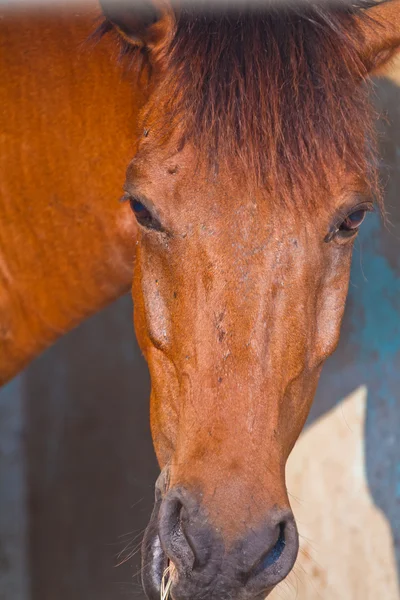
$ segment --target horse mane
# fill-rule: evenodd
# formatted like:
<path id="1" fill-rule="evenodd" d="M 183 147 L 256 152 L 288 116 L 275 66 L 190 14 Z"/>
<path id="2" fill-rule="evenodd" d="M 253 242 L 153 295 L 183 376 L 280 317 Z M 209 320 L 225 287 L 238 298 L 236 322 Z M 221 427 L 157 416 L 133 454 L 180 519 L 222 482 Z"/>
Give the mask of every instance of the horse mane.
<path id="1" fill-rule="evenodd" d="M 176 28 L 169 46 L 163 54 L 162 79 L 157 85 L 146 110 L 149 117 L 156 112 L 159 116 L 157 123 L 150 125 L 164 137 L 179 128 L 183 144 L 189 140 L 216 167 L 226 160 L 235 169 L 242 168 L 258 185 L 267 186 L 281 196 L 290 195 L 300 187 L 303 193 L 312 196 L 312 190 L 321 190 L 321 183 L 337 160 L 368 184 L 371 192 L 378 192 L 377 175 L 376 144 L 368 86 L 364 84 L 368 74 L 360 54 L 361 33 L 358 20 L 365 17 L 366 1 L 351 5 L 344 3 L 327 4 L 310 2 L 295 6 L 269 3 L 262 7 L 225 12 L 220 9 L 199 11 L 198 7 L 181 9 L 176 16 Z M 147 67 L 149 57 L 141 50 L 129 48 L 122 44 L 122 54 L 131 54 L 131 63 Z"/>

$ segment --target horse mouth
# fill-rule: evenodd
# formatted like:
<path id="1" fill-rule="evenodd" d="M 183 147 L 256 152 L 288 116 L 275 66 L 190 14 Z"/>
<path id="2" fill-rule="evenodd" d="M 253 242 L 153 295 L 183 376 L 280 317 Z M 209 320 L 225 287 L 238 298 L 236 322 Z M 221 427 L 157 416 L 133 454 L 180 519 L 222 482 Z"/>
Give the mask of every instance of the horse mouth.
<path id="1" fill-rule="evenodd" d="M 145 532 L 142 544 L 142 584 L 146 595 L 149 600 L 160 600 L 161 596 L 161 586 L 164 574 L 169 565 L 169 561 L 163 550 L 158 532 L 158 517 L 161 504 L 164 496 L 168 487 L 168 473 L 165 468 L 161 473 L 157 480 L 155 488 L 155 501 L 150 520 Z"/>
<path id="2" fill-rule="evenodd" d="M 168 560 L 162 548 L 159 536 L 148 530 L 152 528 L 153 523 L 150 523 L 145 534 L 142 547 L 142 584 L 146 595 L 149 600 L 160 600 L 161 596 L 161 585 L 164 574 L 168 566 Z"/>

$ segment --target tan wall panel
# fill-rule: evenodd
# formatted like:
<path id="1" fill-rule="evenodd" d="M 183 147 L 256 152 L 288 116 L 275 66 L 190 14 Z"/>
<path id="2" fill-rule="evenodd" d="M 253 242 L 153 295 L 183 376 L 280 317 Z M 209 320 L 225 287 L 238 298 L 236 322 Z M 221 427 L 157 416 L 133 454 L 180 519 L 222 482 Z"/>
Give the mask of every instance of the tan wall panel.
<path id="1" fill-rule="evenodd" d="M 364 431 L 366 410 L 367 388 L 361 387 L 308 428 L 301 436 L 289 460 L 287 470 L 288 491 L 299 529 L 301 548 L 298 561 L 293 573 L 269 596 L 275 600 L 395 600 L 399 599 L 396 565 L 390 526 L 381 511 L 375 506 L 367 485 L 364 455 Z"/>

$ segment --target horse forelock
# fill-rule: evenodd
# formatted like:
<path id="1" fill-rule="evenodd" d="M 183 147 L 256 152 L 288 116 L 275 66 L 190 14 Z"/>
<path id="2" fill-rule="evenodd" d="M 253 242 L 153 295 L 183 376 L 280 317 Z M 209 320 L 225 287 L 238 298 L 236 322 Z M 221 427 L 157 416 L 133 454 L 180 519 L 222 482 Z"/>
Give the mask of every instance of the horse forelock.
<path id="1" fill-rule="evenodd" d="M 232 12 L 184 9 L 177 13 L 175 30 L 170 43 L 162 57 L 162 74 L 144 114 L 156 121 L 156 129 L 164 140 L 178 128 L 182 143 L 190 141 L 214 167 L 224 163 L 244 170 L 246 176 L 258 185 L 267 186 L 283 199 L 299 189 L 311 200 L 313 190 L 321 190 L 333 165 L 339 163 L 366 182 L 379 199 L 374 121 L 367 84 L 367 70 L 360 55 L 361 34 L 358 22 L 364 15 L 365 2 L 354 4 L 303 4 L 298 7 L 269 5 L 265 8 Z"/>

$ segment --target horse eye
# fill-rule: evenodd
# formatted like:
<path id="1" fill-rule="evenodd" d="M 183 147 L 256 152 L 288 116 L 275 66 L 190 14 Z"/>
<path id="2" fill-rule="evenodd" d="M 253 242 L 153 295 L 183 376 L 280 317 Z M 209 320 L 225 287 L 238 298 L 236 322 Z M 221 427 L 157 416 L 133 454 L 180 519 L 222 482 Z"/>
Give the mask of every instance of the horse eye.
<path id="1" fill-rule="evenodd" d="M 147 207 L 134 197 L 129 197 L 130 206 L 139 224 L 146 228 L 153 229 L 160 231 L 163 229 L 160 223 L 152 214 L 147 208 Z"/>
<path id="2" fill-rule="evenodd" d="M 329 232 L 323 240 L 328 243 L 336 238 L 349 238 L 356 235 L 360 226 L 364 220 L 367 213 L 374 210 L 372 203 L 366 203 L 363 205 L 359 205 L 358 207 L 354 208 L 352 212 L 348 213 L 346 217 L 340 220 L 336 220 L 336 224 L 331 227 Z"/>
<path id="3" fill-rule="evenodd" d="M 340 224 L 337 231 L 339 234 L 350 235 L 355 234 L 365 218 L 367 210 L 363 208 L 355 211 L 346 216 L 346 217 Z"/>

